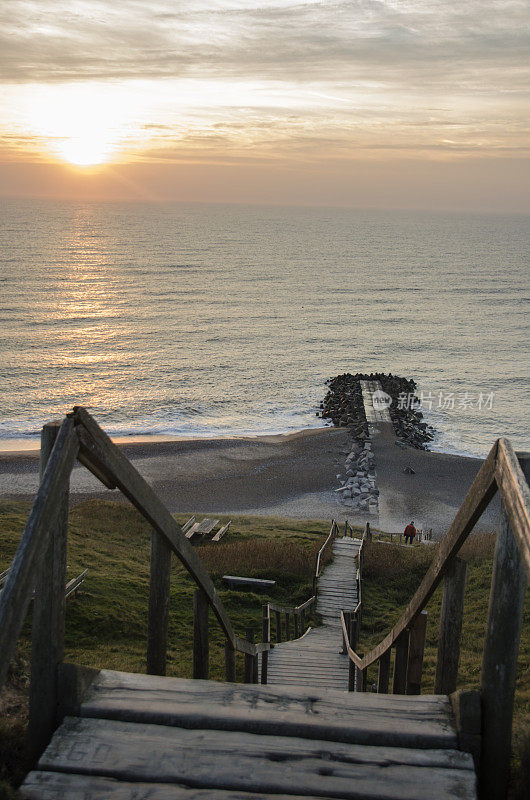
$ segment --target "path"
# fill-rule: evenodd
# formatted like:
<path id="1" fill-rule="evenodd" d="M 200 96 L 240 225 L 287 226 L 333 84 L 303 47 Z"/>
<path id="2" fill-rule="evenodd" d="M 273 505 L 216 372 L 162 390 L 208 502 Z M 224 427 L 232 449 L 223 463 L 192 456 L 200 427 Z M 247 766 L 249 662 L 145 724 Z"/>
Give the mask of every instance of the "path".
<path id="1" fill-rule="evenodd" d="M 451 706 L 446 696 L 399 696 L 347 692 L 348 661 L 340 652 L 342 637 L 338 619 L 340 608 L 353 609 L 357 602 L 355 575 L 360 540 L 343 538 L 333 541 L 333 559 L 319 578 L 318 610 L 324 623 L 298 640 L 280 644 L 269 654 L 269 686 L 260 686 L 151 676 L 103 670 L 97 673 L 79 705 L 75 702 L 33 771 L 25 778 L 20 797 L 30 800 L 181 800 L 307 800 L 311 798 L 343 798 L 347 800 L 476 800 L 475 777 L 471 755 L 460 751 Z M 82 671 L 70 675 L 67 685 L 82 684 Z"/>
<path id="2" fill-rule="evenodd" d="M 318 688 L 330 688 L 347 691 L 348 685 L 348 658 L 341 653 L 342 637 L 339 615 L 340 610 L 354 610 L 358 601 L 355 577 L 357 565 L 356 558 L 362 541 L 349 538 L 340 538 L 333 541 L 333 559 L 325 568 L 318 581 L 318 590 L 317 611 L 322 617 L 323 626 L 310 629 L 308 633 L 300 639 L 276 645 L 269 655 L 268 670 L 268 685 L 300 685 Z"/>

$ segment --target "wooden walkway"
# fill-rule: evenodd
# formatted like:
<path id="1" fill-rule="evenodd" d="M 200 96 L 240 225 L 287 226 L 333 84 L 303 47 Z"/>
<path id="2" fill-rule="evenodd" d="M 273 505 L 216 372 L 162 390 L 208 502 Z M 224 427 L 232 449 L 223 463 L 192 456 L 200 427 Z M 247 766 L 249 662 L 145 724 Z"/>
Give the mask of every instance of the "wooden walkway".
<path id="1" fill-rule="evenodd" d="M 446 696 L 405 696 L 348 692 L 348 658 L 341 654 L 342 634 L 339 619 L 340 609 L 353 610 L 357 604 L 356 571 L 360 540 L 345 538 L 333 541 L 333 558 L 318 580 L 318 610 L 324 623 L 297 640 L 278 644 L 269 654 L 268 686 L 158 677 L 105 670 L 90 676 L 91 684 L 78 703 L 74 695 L 64 720 L 21 789 L 21 797 L 30 800 L 196 800 L 300 800 L 312 798 L 342 798 L 350 800 L 476 800 L 474 763 L 470 755 L 460 751 L 451 705 Z M 83 684 L 83 672 L 68 666 L 66 685 Z"/>
<path id="2" fill-rule="evenodd" d="M 471 756 L 459 751 L 449 700 L 439 696 L 414 697 L 352 693 L 296 687 L 246 685 L 139 675 L 103 670 L 95 678 L 76 716 L 66 717 L 40 759 L 38 769 L 28 774 L 20 795 L 27 800 L 247 800 L 319 798 L 346 798 L 350 800 L 474 800 L 475 778 Z"/>
<path id="3" fill-rule="evenodd" d="M 333 559 L 326 567 L 318 580 L 318 597 L 316 610 L 322 616 L 323 626 L 310 629 L 306 635 L 299 639 L 276 645 L 269 655 L 267 684 L 272 685 L 300 685 L 322 689 L 329 688 L 348 691 L 348 657 L 342 653 L 342 633 L 339 614 L 341 610 L 353 611 L 358 601 L 355 577 L 357 565 L 357 555 L 362 540 L 347 538 L 340 538 L 333 541 Z"/>

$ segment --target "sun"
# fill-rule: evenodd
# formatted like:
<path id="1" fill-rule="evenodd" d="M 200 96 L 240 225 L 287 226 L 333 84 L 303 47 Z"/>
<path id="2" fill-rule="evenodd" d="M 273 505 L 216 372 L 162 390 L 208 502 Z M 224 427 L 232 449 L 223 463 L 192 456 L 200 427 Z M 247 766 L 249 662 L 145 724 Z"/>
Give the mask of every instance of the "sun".
<path id="1" fill-rule="evenodd" d="M 87 136 L 76 138 L 66 139 L 61 143 L 56 143 L 56 149 L 59 155 L 70 164 L 81 167 L 97 166 L 106 163 L 112 155 L 112 142 L 104 142 L 100 138 Z"/>
<path id="2" fill-rule="evenodd" d="M 128 135 L 130 109 L 124 101 L 124 97 L 113 87 L 111 88 L 87 84 L 72 84 L 54 87 L 47 87 L 46 91 L 33 98 L 28 109 L 29 122 L 31 127 L 43 142 L 43 146 L 61 160 L 70 164 L 81 167 L 97 166 L 109 162 L 123 147 Z"/>

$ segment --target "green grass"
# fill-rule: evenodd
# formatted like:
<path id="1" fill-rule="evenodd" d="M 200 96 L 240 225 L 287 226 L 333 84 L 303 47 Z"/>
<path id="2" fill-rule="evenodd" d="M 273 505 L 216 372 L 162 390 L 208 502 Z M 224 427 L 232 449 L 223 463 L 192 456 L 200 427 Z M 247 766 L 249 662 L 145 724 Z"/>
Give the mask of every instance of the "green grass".
<path id="1" fill-rule="evenodd" d="M 150 544 L 151 527 L 131 505 L 93 500 L 73 506 L 69 519 L 67 573 L 69 579 L 88 567 L 87 579 L 77 597 L 68 601 L 66 608 L 65 661 L 92 667 L 145 673 Z M 311 596 L 315 556 L 329 531 L 331 523 L 239 516 L 233 517 L 230 529 L 220 543 L 198 545 L 197 549 L 212 577 L 236 633 L 244 637 L 247 628 L 254 627 L 256 641 L 261 640 L 261 606 L 268 601 L 291 605 L 303 602 Z M 26 771 L 24 731 L 27 720 L 27 691 L 29 670 L 31 610 L 24 625 L 7 687 L 1 697 L 0 748 L 0 799 L 11 797 L 12 787 L 18 785 Z M 196 586 L 183 566 L 175 557 L 172 562 L 167 667 L 168 676 L 192 677 L 193 595 Z M 0 500 L 0 572 L 10 565 L 30 509 L 27 503 Z M 213 679 L 224 680 L 224 637 L 215 618 L 210 613 L 210 674 Z M 276 587 L 266 592 L 228 590 L 221 578 L 227 573 L 276 580 Z M 236 661 L 239 681 L 243 675 L 243 655 L 238 655 Z M 182 524 L 187 517 L 183 514 L 178 520 Z"/>
<path id="2" fill-rule="evenodd" d="M 365 551 L 363 578 L 363 627 L 359 648 L 360 652 L 367 653 L 384 637 L 398 620 L 426 572 L 438 547 L 418 545 L 411 549 L 396 545 L 371 543 Z M 460 554 L 467 562 L 467 575 L 458 684 L 458 688 L 479 688 L 485 625 L 487 619 L 495 536 L 473 536 L 464 546 Z M 514 734 L 513 741 L 516 765 L 520 774 L 523 769 L 530 769 L 530 728 L 528 723 L 530 708 L 530 593 L 527 593 L 519 655 L 514 714 Z M 422 693 L 433 692 L 438 642 L 438 631 L 443 587 L 439 587 L 427 606 L 428 617 L 422 686 Z M 368 684 L 377 682 L 377 665 L 368 670 Z"/>
<path id="3" fill-rule="evenodd" d="M 91 500 L 72 507 L 69 523 L 68 578 L 88 568 L 87 580 L 77 598 L 67 602 L 65 660 L 91 667 L 145 672 L 150 540 L 151 528 L 131 505 Z M 261 605 L 269 600 L 294 606 L 311 596 L 315 555 L 329 532 L 330 522 L 301 521 L 259 517 L 233 516 L 230 531 L 218 545 L 205 544 L 196 546 L 220 594 L 236 633 L 243 637 L 248 626 L 254 627 L 257 640 L 261 639 Z M 374 543 L 367 546 L 363 578 L 364 621 L 359 650 L 366 653 L 382 639 L 398 619 L 417 588 L 436 550 L 436 545 L 406 548 L 395 545 Z M 12 792 L 27 770 L 24 752 L 24 727 L 26 723 L 31 621 L 30 617 L 25 624 L 7 688 L 2 695 L 3 717 L 0 723 L 0 800 L 14 796 Z M 472 537 L 462 552 L 468 563 L 468 571 L 459 686 L 478 687 L 491 572 L 494 537 Z M 178 560 L 173 559 L 169 626 L 168 675 L 192 677 L 192 601 L 195 585 Z M 514 728 L 516 750 L 530 762 L 530 735 L 527 720 L 530 704 L 530 597 L 526 605 L 520 652 Z M 0 571 L 10 565 L 29 511 L 29 503 L 0 501 Z M 428 604 L 428 623 L 422 691 L 433 691 L 441 594 L 439 589 Z M 229 591 L 220 579 L 227 573 L 272 579 L 278 582 L 271 592 Z M 224 679 L 224 639 L 216 620 L 210 615 L 211 678 Z M 238 656 L 239 680 L 242 676 L 243 656 Z M 369 671 L 369 684 L 376 681 L 376 669 Z M 189 515 L 181 515 L 178 519 L 182 524 Z"/>

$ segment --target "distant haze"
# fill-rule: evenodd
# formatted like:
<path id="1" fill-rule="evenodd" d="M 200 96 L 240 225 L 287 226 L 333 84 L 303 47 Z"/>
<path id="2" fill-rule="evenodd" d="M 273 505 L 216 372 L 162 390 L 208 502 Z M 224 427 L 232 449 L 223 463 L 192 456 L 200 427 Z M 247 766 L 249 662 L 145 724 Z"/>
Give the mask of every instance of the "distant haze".
<path id="1" fill-rule="evenodd" d="M 247 0 L 143 0 L 84 0 L 3 0 L 0 12 L 0 194 L 7 196 L 97 200 L 186 201 L 328 205 L 381 208 L 413 208 L 530 213 L 530 192 L 528 102 L 529 6 L 526 0 L 329 0 L 266 0 L 258 6 Z"/>

